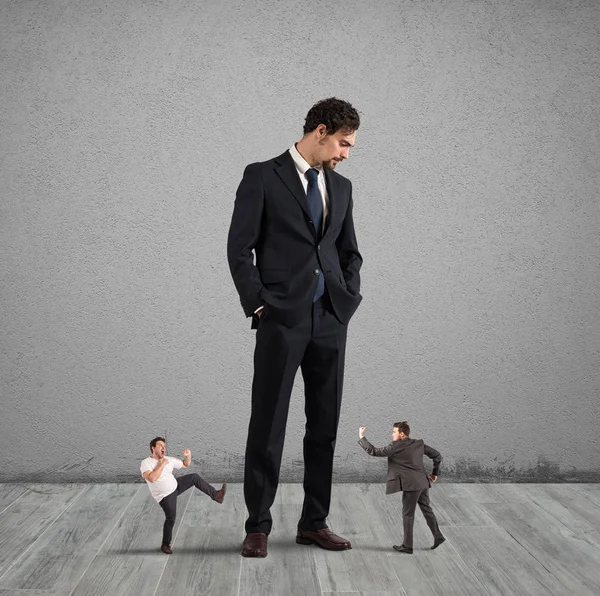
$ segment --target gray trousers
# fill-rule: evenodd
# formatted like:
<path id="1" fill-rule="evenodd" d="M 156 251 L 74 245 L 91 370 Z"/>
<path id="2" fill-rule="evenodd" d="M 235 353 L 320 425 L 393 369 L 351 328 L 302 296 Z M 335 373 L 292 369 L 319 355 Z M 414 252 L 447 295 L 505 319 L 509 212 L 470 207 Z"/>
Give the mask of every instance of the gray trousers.
<path id="1" fill-rule="evenodd" d="M 415 511 L 418 504 L 433 535 L 434 539 L 438 539 L 443 537 L 438 525 L 435 515 L 430 505 L 429 494 L 429 488 L 415 491 L 404 491 L 402 496 L 403 510 L 403 520 L 404 534 L 403 545 L 409 548 L 413 548 L 413 532 Z"/>

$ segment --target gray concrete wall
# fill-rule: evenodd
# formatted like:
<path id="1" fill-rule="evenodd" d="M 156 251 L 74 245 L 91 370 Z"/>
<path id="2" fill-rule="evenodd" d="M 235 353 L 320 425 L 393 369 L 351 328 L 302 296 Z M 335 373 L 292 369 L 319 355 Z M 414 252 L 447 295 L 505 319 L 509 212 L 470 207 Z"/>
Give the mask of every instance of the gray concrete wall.
<path id="1" fill-rule="evenodd" d="M 299 139 L 306 110 L 318 99 L 334 95 L 350 100 L 364 118 L 351 159 L 339 169 L 354 183 L 356 228 L 363 257 L 363 303 L 350 326 L 344 402 L 337 451 L 336 480 L 383 480 L 384 461 L 368 458 L 356 444 L 359 424 L 375 444 L 388 442 L 393 421 L 403 419 L 445 455 L 447 477 L 458 479 L 600 479 L 599 404 L 600 372 L 600 174 L 600 3 L 596 1 L 330 1 L 2 0 L 0 7 L 0 138 L 0 374 L 0 481 L 138 480 L 138 465 L 153 435 L 167 433 L 172 455 L 191 447 L 198 470 L 211 479 L 241 480 L 250 395 L 254 335 L 244 317 L 226 263 L 225 244 L 235 191 L 246 163 L 273 157 Z M 292 399 L 282 474 L 284 480 L 300 480 L 302 467 L 303 401 L 299 378 Z"/>

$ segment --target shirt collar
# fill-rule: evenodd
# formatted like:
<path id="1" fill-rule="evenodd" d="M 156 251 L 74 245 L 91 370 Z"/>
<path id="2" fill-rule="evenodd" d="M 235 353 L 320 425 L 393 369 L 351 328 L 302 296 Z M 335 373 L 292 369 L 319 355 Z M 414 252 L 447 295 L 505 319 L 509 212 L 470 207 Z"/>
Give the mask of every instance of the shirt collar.
<path id="1" fill-rule="evenodd" d="M 295 164 L 297 169 L 302 176 L 305 176 L 307 170 L 312 168 L 299 152 L 294 144 L 289 151 Z M 313 168 L 318 171 L 320 176 L 322 173 L 322 168 L 318 167 Z"/>

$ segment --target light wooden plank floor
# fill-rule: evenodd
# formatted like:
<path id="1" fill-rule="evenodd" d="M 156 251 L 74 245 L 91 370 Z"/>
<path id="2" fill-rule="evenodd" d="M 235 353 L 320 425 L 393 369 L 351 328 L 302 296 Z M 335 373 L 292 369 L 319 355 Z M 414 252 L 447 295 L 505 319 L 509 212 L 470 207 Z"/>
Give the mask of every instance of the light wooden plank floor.
<path id="1" fill-rule="evenodd" d="M 245 509 L 241 484 L 230 484 L 224 505 L 218 505 L 193 488 L 179 498 L 173 546 L 174 554 L 168 557 L 159 551 L 164 515 L 143 484 L 55 485 L 0 484 L 0 596 L 193 596 L 351 596 L 598 596 L 600 592 L 600 484 L 438 484 L 431 490 L 432 504 L 448 542 L 431 552 L 432 537 L 419 511 L 415 521 L 415 555 L 401 555 L 390 547 L 402 542 L 401 495 L 385 496 L 383 484 L 342 484 L 334 486 L 329 526 L 353 542 L 353 550 L 337 553 L 295 544 L 295 532 L 303 495 L 300 484 L 281 485 L 273 510 L 274 525 L 267 559 L 244 559 L 240 555 Z"/>

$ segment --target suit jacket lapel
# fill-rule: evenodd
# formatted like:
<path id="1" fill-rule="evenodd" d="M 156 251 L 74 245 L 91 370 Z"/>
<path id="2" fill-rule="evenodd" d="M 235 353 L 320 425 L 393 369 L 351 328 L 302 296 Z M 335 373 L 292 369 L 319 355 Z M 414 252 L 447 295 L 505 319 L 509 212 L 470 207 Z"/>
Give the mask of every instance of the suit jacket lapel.
<path id="1" fill-rule="evenodd" d="M 295 164 L 288 150 L 275 160 L 279 165 L 275 168 L 276 172 L 298 202 L 309 218 L 312 219 L 312 217 L 305 192 L 301 182 Z"/>
<path id="2" fill-rule="evenodd" d="M 329 170 L 324 170 L 328 195 L 329 197 L 329 211 L 323 236 L 325 236 L 331 228 L 334 220 L 337 216 L 339 211 L 340 203 L 337 184 L 335 178 Z"/>

